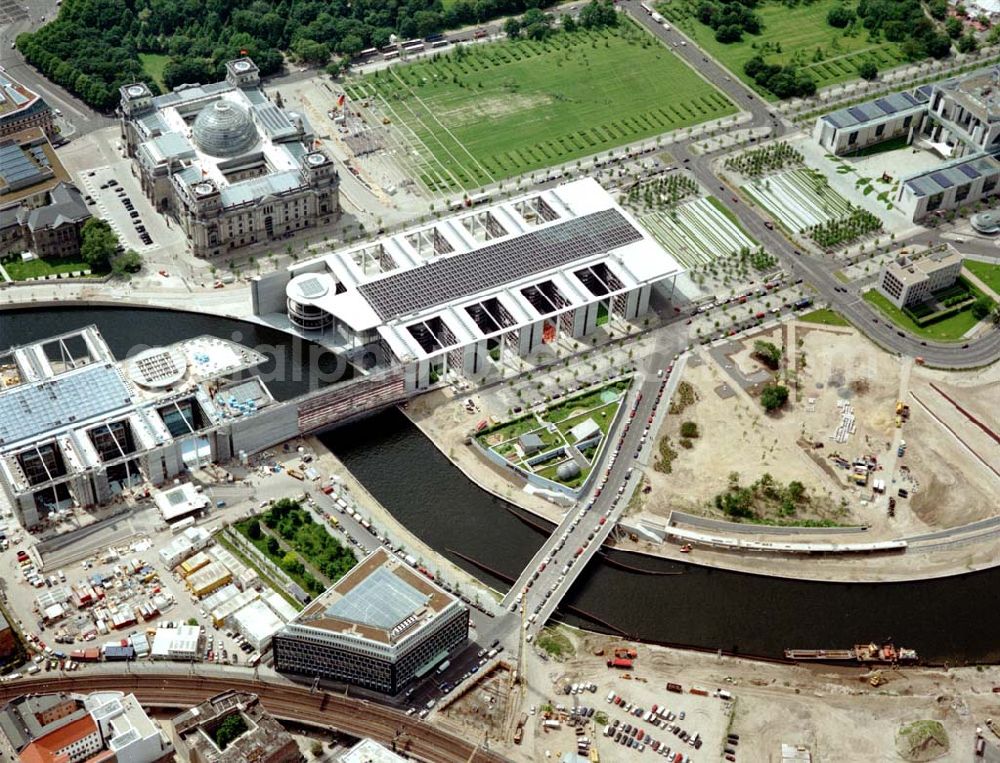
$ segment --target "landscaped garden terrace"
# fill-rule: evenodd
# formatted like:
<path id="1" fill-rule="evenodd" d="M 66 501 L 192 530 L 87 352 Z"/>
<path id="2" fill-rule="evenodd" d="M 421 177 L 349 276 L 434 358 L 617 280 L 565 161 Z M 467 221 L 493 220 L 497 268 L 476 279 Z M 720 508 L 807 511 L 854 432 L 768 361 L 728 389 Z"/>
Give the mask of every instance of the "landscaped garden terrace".
<path id="1" fill-rule="evenodd" d="M 631 378 L 624 378 L 574 394 L 518 417 L 482 430 L 475 436 L 479 445 L 524 471 L 571 488 L 577 488 L 584 484 L 605 443 L 608 434 L 631 382 Z"/>

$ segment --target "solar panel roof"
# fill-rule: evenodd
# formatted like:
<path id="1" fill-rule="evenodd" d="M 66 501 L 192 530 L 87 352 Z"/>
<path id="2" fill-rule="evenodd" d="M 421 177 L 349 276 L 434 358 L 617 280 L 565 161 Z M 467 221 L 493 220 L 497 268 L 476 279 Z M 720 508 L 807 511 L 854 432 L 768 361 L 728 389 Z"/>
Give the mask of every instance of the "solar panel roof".
<path id="1" fill-rule="evenodd" d="M 377 628 L 388 630 L 409 616 L 426 603 L 427 597 L 422 593 L 389 570 L 384 567 L 379 567 L 373 571 L 362 581 L 326 610 L 326 616 Z"/>
<path id="2" fill-rule="evenodd" d="M 43 178 L 43 174 L 40 169 L 18 145 L 12 143 L 4 146 L 0 146 L 0 177 L 12 186 L 28 180 Z"/>
<path id="3" fill-rule="evenodd" d="M 575 260 L 607 252 L 642 239 L 641 233 L 616 209 L 608 209 L 586 215 L 450 257 L 437 260 L 426 265 L 392 274 L 384 278 L 361 285 L 358 290 L 384 321 L 409 314 L 465 296 L 501 286 L 523 277 L 555 268 Z"/>
<path id="4" fill-rule="evenodd" d="M 937 184 L 943 188 L 951 188 L 955 183 L 942 172 L 933 172 L 930 176 Z"/>
<path id="5" fill-rule="evenodd" d="M 883 98 L 875 99 L 875 104 L 887 114 L 892 114 L 899 110 L 899 108 Z"/>
<path id="6" fill-rule="evenodd" d="M 980 174 L 976 168 L 968 164 L 962 164 L 957 169 L 963 173 L 967 178 L 974 179 L 980 176 Z"/>
<path id="7" fill-rule="evenodd" d="M 74 421 L 83 421 L 131 404 L 129 391 L 117 367 L 109 364 L 94 364 L 73 373 L 36 384 L 25 384 L 0 392 L 0 446 L 36 438 L 54 429 L 70 424 Z"/>

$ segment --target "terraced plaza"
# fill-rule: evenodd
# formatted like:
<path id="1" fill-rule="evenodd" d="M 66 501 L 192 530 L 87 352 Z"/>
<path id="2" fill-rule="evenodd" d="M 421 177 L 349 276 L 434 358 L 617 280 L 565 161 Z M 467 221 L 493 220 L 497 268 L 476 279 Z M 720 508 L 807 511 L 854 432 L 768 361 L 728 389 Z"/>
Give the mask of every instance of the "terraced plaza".
<path id="1" fill-rule="evenodd" d="M 756 242 L 748 236 L 712 198 L 701 198 L 681 205 L 672 211 L 655 211 L 641 217 L 640 222 L 675 259 L 689 269 L 702 264 L 707 264 L 722 256 L 732 255 L 756 246 Z"/>
<path id="2" fill-rule="evenodd" d="M 743 186 L 741 190 L 773 217 L 774 222 L 779 223 L 794 233 L 807 235 L 823 248 L 832 248 L 851 242 L 862 236 L 881 229 L 881 221 L 872 213 L 858 208 L 829 187 L 828 180 L 821 172 L 800 168 L 757 179 Z"/>
<path id="3" fill-rule="evenodd" d="M 345 86 L 351 100 L 371 103 L 382 119 L 397 129 L 406 144 L 414 175 L 431 191 L 453 193 L 562 163 L 735 113 L 735 106 L 680 59 L 630 22 L 624 21 L 615 29 L 554 34 L 546 41 L 516 40 L 462 47 L 428 60 L 377 72 Z"/>
<path id="4" fill-rule="evenodd" d="M 630 383 L 627 378 L 578 395 L 484 430 L 475 438 L 480 446 L 520 470 L 572 488 L 578 487 L 585 482 L 598 453 L 603 449 L 605 438 L 613 422 Z"/>
<path id="5" fill-rule="evenodd" d="M 790 6 L 779 2 L 765 2 L 754 9 L 762 21 L 762 33 L 758 35 L 745 35 L 741 41 L 732 43 L 718 43 L 713 29 L 697 20 L 698 0 L 673 0 L 657 5 L 659 11 L 749 86 L 759 90 L 751 78 L 744 73 L 744 64 L 756 55 L 763 55 L 767 62 L 782 65 L 798 63 L 803 71 L 813 77 L 818 88 L 858 78 L 858 66 L 867 61 L 873 61 L 880 70 L 901 64 L 905 61 L 897 44 L 884 41 L 872 42 L 866 31 L 851 32 L 829 26 L 826 20 L 829 10 L 843 4 L 838 0 L 822 0 Z"/>

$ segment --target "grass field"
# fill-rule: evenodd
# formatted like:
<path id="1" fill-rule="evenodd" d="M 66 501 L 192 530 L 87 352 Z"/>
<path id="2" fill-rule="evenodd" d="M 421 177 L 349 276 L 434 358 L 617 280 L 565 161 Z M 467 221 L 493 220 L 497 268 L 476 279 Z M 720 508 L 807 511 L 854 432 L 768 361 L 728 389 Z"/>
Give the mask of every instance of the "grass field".
<path id="1" fill-rule="evenodd" d="M 40 259 L 25 261 L 13 260 L 2 265 L 9 275 L 15 281 L 54 275 L 90 270 L 90 265 L 82 261 L 66 260 L 45 261 Z"/>
<path id="2" fill-rule="evenodd" d="M 996 294 L 1000 294 L 1000 265 L 996 264 L 986 263 L 969 259 L 965 259 L 963 267 L 978 278 Z"/>
<path id="3" fill-rule="evenodd" d="M 857 68 L 864 61 L 873 60 L 880 70 L 898 65 L 904 61 L 895 43 L 869 41 L 867 31 L 861 30 L 854 36 L 848 36 L 845 31 L 828 25 L 826 18 L 830 9 L 841 4 L 841 0 L 817 0 L 811 3 L 804 2 L 792 7 L 770 0 L 761 4 L 756 10 L 761 19 L 763 31 L 760 35 L 745 35 L 740 42 L 727 44 L 716 42 L 714 30 L 697 20 L 698 0 L 672 0 L 658 6 L 660 12 L 692 38 L 699 45 L 752 87 L 756 87 L 752 80 L 744 74 L 743 68 L 746 61 L 758 54 L 765 43 L 780 44 L 780 52 L 771 51 L 764 56 L 767 62 L 785 65 L 795 62 L 812 75 L 819 88 L 857 78 Z"/>
<path id="4" fill-rule="evenodd" d="M 961 340 L 964 335 L 979 322 L 972 314 L 970 306 L 949 317 L 926 326 L 921 327 L 901 310 L 894 305 L 883 295 L 874 288 L 864 293 L 863 298 L 873 305 L 895 324 L 915 335 L 924 338 L 944 342 Z"/>
<path id="5" fill-rule="evenodd" d="M 370 74 L 346 87 L 354 100 L 378 96 L 385 114 L 417 153 L 414 171 L 430 190 L 445 192 L 474 189 L 484 184 L 602 152 L 615 147 L 734 113 L 734 105 L 678 58 L 628 21 L 618 29 L 555 34 L 545 42 L 519 40 L 464 47 L 433 59 Z"/>
<path id="6" fill-rule="evenodd" d="M 170 59 L 169 55 L 146 53 L 139 53 L 138 55 L 144 70 L 162 89 L 167 90 L 163 80 L 163 73 L 166 65 Z"/>
<path id="7" fill-rule="evenodd" d="M 802 315 L 798 317 L 799 321 L 824 325 L 839 326 L 851 326 L 850 322 L 837 312 L 829 309 L 818 309 Z"/>

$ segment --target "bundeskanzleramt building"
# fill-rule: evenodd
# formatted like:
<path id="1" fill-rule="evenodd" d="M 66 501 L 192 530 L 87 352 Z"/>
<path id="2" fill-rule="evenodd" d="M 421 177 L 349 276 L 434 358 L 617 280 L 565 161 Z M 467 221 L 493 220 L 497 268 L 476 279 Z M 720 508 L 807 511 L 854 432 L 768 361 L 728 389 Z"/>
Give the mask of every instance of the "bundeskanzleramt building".
<path id="1" fill-rule="evenodd" d="M 927 300 L 935 292 L 953 285 L 961 271 L 963 259 L 956 251 L 942 253 L 936 253 L 914 261 L 904 256 L 896 259 L 884 266 L 879 276 L 878 289 L 894 304 L 901 309 Z"/>
<path id="2" fill-rule="evenodd" d="M 327 345 L 348 350 L 367 348 L 388 364 L 405 367 L 407 389 L 417 391 L 449 377 L 482 379 L 522 368 L 522 360 L 551 344 L 580 340 L 605 324 L 620 326 L 648 312 L 653 288 L 662 282 L 670 286 L 683 269 L 594 179 L 586 178 L 488 206 L 470 208 L 438 221 L 290 266 L 287 270 L 255 278 L 252 292 L 254 312 L 270 322 Z"/>
<path id="3" fill-rule="evenodd" d="M 396 694 L 412 680 L 424 676 L 468 639 L 469 610 L 462 602 L 451 596 L 381 547 L 361 562 L 273 637 L 272 648 L 276 670 L 357 685 L 388 694 Z"/>
<path id="4" fill-rule="evenodd" d="M 941 165 L 901 178 L 895 205 L 916 222 L 930 214 L 957 208 L 996 194 L 1000 177 L 1000 67 L 993 66 L 937 83 L 923 85 L 911 92 L 895 93 L 818 117 L 813 135 L 824 149 L 838 155 L 847 155 L 894 138 L 905 137 L 909 143 L 934 152 L 943 159 Z"/>
<path id="5" fill-rule="evenodd" d="M 339 176 L 328 154 L 319 147 L 313 129 L 303 114 L 282 109 L 269 100 L 260 86 L 259 70 L 249 57 L 227 62 L 225 81 L 207 85 L 182 86 L 165 95 L 154 97 L 146 85 L 138 82 L 121 88 L 120 122 L 123 140 L 145 194 L 160 211 L 174 215 L 187 235 L 193 254 L 205 258 L 225 254 L 248 246 L 287 238 L 301 231 L 334 222 L 339 214 Z"/>

